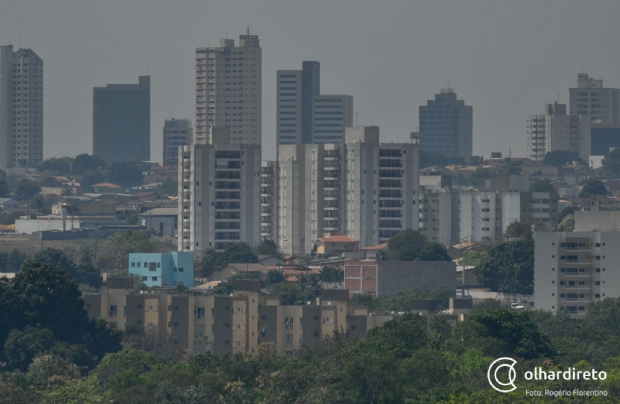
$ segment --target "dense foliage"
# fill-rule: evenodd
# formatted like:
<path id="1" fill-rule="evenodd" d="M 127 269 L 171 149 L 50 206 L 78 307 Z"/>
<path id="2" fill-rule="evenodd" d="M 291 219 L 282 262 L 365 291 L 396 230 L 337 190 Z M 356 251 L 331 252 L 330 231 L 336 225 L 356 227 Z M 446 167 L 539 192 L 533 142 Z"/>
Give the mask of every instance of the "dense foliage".
<path id="1" fill-rule="evenodd" d="M 608 191 L 604 184 L 600 179 L 591 177 L 587 179 L 582 189 L 578 195 L 579 198 L 586 198 L 591 197 L 597 195 L 604 195 L 608 194 Z"/>
<path id="2" fill-rule="evenodd" d="M 534 269 L 534 244 L 532 240 L 518 240 L 501 243 L 494 246 L 489 250 L 488 254 L 482 261 L 475 271 L 478 279 L 484 286 L 496 291 L 500 291 L 510 293 L 533 293 Z"/>
<path id="3" fill-rule="evenodd" d="M 249 245 L 245 243 L 235 243 L 228 246 L 224 251 L 220 252 L 210 248 L 206 250 L 201 261 L 201 267 L 203 276 L 205 276 L 212 272 L 223 268 L 230 263 L 258 263 L 258 257 Z"/>
<path id="4" fill-rule="evenodd" d="M 429 242 L 426 236 L 421 231 L 415 231 L 411 229 L 407 229 L 406 231 L 392 237 L 388 242 L 388 250 L 389 248 L 388 258 L 394 260 L 411 261 L 415 260 L 422 261 L 450 261 L 451 259 L 446 248 L 442 244 L 435 242 Z"/>
<path id="5" fill-rule="evenodd" d="M 560 167 L 569 164 L 573 162 L 577 162 L 582 164 L 586 164 L 579 156 L 576 152 L 567 151 L 562 150 L 558 150 L 551 152 L 547 152 L 542 162 L 556 167 Z"/>
<path id="6" fill-rule="evenodd" d="M 530 187 L 530 192 L 557 192 L 556 188 L 552 184 L 551 180 L 547 179 L 537 179 L 532 182 L 532 183 Z"/>

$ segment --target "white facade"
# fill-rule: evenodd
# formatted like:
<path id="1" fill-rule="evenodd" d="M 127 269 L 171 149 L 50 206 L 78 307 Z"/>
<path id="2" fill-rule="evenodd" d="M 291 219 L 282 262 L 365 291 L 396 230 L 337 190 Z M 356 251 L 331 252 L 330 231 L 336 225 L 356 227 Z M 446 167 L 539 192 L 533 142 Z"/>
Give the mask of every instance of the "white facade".
<path id="1" fill-rule="evenodd" d="M 15 53 L 11 44 L 7 46 L 0 46 L 0 167 L 35 167 L 41 164 L 43 160 L 43 61 L 31 49 L 20 49 Z"/>
<path id="2" fill-rule="evenodd" d="M 497 240 L 501 234 L 501 207 L 500 200 L 495 192 L 466 191 L 460 194 L 459 231 L 461 240 L 469 242 L 489 240 Z"/>
<path id="3" fill-rule="evenodd" d="M 201 144 L 179 148 L 179 224 L 178 251 L 193 251 L 198 260 L 206 249 L 211 248 L 222 250 L 233 243 L 244 242 L 254 247 L 261 242 L 260 231 L 261 154 L 259 145 L 231 145 L 224 142 L 219 144 Z"/>
<path id="4" fill-rule="evenodd" d="M 620 232 L 586 231 L 588 232 L 537 232 L 535 240 L 535 258 L 534 291 L 536 308 L 553 312 L 566 311 L 574 318 L 584 318 L 590 304 L 606 298 L 620 297 L 620 270 L 617 264 L 620 260 Z"/>
<path id="5" fill-rule="evenodd" d="M 527 118 L 526 134 L 527 139 L 526 146 L 526 153 L 528 158 L 537 161 L 542 161 L 546 153 L 558 150 L 576 152 L 580 158 L 587 160 L 591 153 L 591 122 L 589 117 L 578 115 L 566 115 L 566 105 L 555 102 L 545 106 L 545 115 L 529 115 Z"/>
<path id="6" fill-rule="evenodd" d="M 596 80 L 591 78 L 585 73 L 578 73 L 578 84 L 577 88 L 570 88 L 570 115 L 588 115 L 591 120 L 599 120 L 603 123 L 613 123 L 620 122 L 620 89 L 603 88 L 603 79 Z"/>
<path id="7" fill-rule="evenodd" d="M 418 200 L 419 196 L 419 145 L 415 143 L 379 143 L 379 127 L 374 127 L 346 128 L 346 143 L 333 144 L 281 145 L 279 149 L 277 195 L 277 244 L 285 253 L 296 254 L 309 253 L 317 239 L 327 233 L 340 233 L 361 241 L 361 246 L 376 245 L 409 228 L 418 230 L 419 226 Z"/>
<path id="8" fill-rule="evenodd" d="M 239 46 L 235 46 L 233 39 L 220 39 L 220 47 L 196 48 L 196 133 L 197 143 L 207 138 L 209 127 L 224 127 L 230 130 L 230 144 L 250 144 L 261 145 L 262 83 L 262 49 L 260 48 L 258 35 L 240 35 Z"/>

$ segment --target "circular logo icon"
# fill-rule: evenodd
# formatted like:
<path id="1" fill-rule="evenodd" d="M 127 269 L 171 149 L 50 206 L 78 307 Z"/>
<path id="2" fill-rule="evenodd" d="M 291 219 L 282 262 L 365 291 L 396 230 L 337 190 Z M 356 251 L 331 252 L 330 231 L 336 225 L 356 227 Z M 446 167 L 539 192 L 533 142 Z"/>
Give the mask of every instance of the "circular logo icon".
<path id="1" fill-rule="evenodd" d="M 488 369 L 487 374 L 488 381 L 492 388 L 501 393 L 508 393 L 515 390 L 517 387 L 514 383 L 516 379 L 516 371 L 514 367 L 518 361 L 508 357 L 502 357 L 492 362 Z M 499 377 L 507 373 L 507 379 L 503 377 Z M 500 372 L 502 368 L 506 368 L 507 369 Z"/>

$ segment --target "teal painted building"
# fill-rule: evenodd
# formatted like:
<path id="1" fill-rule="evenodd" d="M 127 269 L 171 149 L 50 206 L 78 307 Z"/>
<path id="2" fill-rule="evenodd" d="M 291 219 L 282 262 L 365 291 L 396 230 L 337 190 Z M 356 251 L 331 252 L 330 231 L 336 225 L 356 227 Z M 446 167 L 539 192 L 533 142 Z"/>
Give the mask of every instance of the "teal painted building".
<path id="1" fill-rule="evenodd" d="M 186 287 L 194 287 L 194 256 L 193 252 L 173 252 L 169 253 L 130 253 L 128 266 L 130 274 L 135 274 L 141 277 L 142 281 L 149 287 L 175 287 L 181 284 Z"/>

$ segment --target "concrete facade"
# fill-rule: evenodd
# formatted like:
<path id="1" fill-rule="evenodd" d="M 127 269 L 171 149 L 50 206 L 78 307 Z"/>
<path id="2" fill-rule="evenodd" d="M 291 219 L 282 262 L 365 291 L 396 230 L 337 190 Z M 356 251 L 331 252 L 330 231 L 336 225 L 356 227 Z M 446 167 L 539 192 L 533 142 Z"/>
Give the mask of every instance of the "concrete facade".
<path id="1" fill-rule="evenodd" d="M 220 143 L 186 146 L 179 150 L 179 162 L 178 181 L 180 185 L 179 196 L 179 221 L 178 251 L 193 251 L 199 260 L 206 248 L 213 248 L 223 250 L 229 245 L 236 242 L 245 242 L 252 246 L 259 245 L 261 238 L 260 222 L 261 162 L 260 145 L 244 144 L 230 144 L 223 141 Z"/>
<path id="2" fill-rule="evenodd" d="M 452 177 L 444 175 L 429 175 L 420 177 L 420 189 L 419 214 L 420 220 L 419 229 L 429 240 L 442 243 L 447 246 L 458 243 L 460 239 L 459 230 L 459 190 L 452 187 Z"/>
<path id="3" fill-rule="evenodd" d="M 536 308 L 553 312 L 564 311 L 574 318 L 584 318 L 590 304 L 606 298 L 620 297 L 620 273 L 616 265 L 620 260 L 620 232 L 577 231 L 575 232 L 537 232 L 535 240 L 535 262 L 534 291 Z"/>
<path id="4" fill-rule="evenodd" d="M 602 123 L 615 123 L 620 122 L 620 89 L 604 88 L 602 79 L 591 79 L 587 73 L 579 73 L 577 80 L 577 88 L 570 88 L 570 115 L 587 115 L 592 122 L 596 120 Z"/>
<path id="5" fill-rule="evenodd" d="M 352 260 L 345 261 L 344 270 L 345 288 L 352 293 L 366 293 L 378 296 L 391 296 L 401 291 L 416 288 L 429 291 L 439 287 L 443 287 L 451 291 L 454 296 L 456 289 L 456 264 L 451 261 L 397 261 Z"/>
<path id="6" fill-rule="evenodd" d="M 122 329 L 132 325 L 139 325 L 156 330 L 169 337 L 176 347 L 189 354 L 202 352 L 225 353 L 256 353 L 259 345 L 272 342 L 279 354 L 291 355 L 304 344 L 314 344 L 337 331 L 350 331 L 352 336 L 361 337 L 370 329 L 382 325 L 394 316 L 371 315 L 366 307 L 348 305 L 348 290 L 324 290 L 321 297 L 310 305 L 282 306 L 277 296 L 260 296 L 260 281 L 235 281 L 233 296 L 200 296 L 171 294 L 169 290 L 163 289 L 157 294 L 133 294 L 121 289 L 109 289 L 99 294 L 84 294 L 85 305 L 89 318 L 102 317 L 114 322 Z"/>
<path id="7" fill-rule="evenodd" d="M 194 255 L 190 252 L 173 252 L 169 253 L 129 253 L 128 264 L 129 273 L 141 276 L 144 283 L 149 287 L 161 287 L 182 285 L 188 287 L 194 287 Z"/>
<path id="8" fill-rule="evenodd" d="M 341 143 L 345 142 L 345 128 L 353 127 L 353 97 L 348 95 L 315 95 L 312 100 L 312 143 Z"/>
<path id="9" fill-rule="evenodd" d="M 379 143 L 379 127 L 346 128 L 346 144 L 280 145 L 279 150 L 277 192 L 276 244 L 287 254 L 309 254 L 317 239 L 326 233 L 338 233 L 361 241 L 361 246 L 376 245 L 409 228 L 419 229 L 418 199 L 419 195 L 419 145 L 416 140 L 411 143 Z"/>
<path id="10" fill-rule="evenodd" d="M 468 191 L 460 193 L 459 201 L 459 229 L 460 239 L 467 242 L 491 240 L 496 240 L 502 235 L 501 208 L 501 201 L 495 192 L 487 192 Z"/>
<path id="11" fill-rule="evenodd" d="M 188 119 L 170 119 L 165 121 L 163 131 L 163 165 L 175 167 L 178 165 L 178 148 L 184 146 L 189 146 L 193 144 L 193 131 L 191 123 Z"/>
<path id="12" fill-rule="evenodd" d="M 224 127 L 230 130 L 230 145 L 243 144 L 260 145 L 262 136 L 262 51 L 257 35 L 240 35 L 238 47 L 233 39 L 220 39 L 219 47 L 196 48 L 196 136 L 197 140 L 207 139 L 209 127 Z"/>
<path id="13" fill-rule="evenodd" d="M 561 104 L 555 103 L 545 105 L 545 114 L 541 115 L 530 115 L 527 117 L 526 134 L 526 157 L 534 161 L 542 161 L 546 153 L 560 150 L 574 152 L 578 154 L 581 159 L 587 160 L 591 153 L 591 133 L 590 129 L 591 123 L 590 117 L 583 115 L 567 115 L 565 104 Z"/>
<path id="14" fill-rule="evenodd" d="M 36 167 L 42 163 L 43 159 L 43 60 L 30 49 L 20 49 L 14 53 L 12 44 L 6 46 L 0 46 L 0 168 L 25 167 Z"/>

